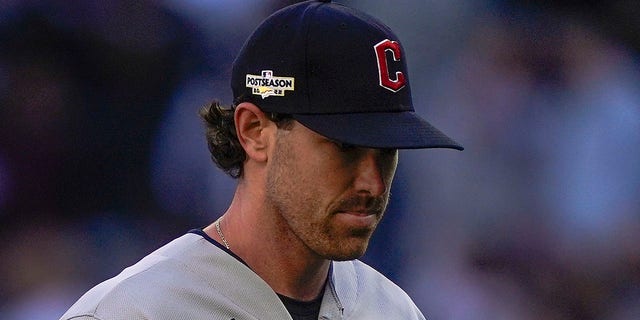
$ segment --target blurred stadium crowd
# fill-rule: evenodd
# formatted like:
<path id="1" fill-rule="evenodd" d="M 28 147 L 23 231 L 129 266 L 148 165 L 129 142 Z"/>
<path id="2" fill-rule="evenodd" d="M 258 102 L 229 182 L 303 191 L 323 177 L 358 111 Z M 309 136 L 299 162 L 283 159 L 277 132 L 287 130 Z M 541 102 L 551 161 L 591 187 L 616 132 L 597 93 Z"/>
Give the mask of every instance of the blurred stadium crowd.
<path id="1" fill-rule="evenodd" d="M 633 1 L 490 1 L 356 0 L 347 2 L 385 21 L 402 39 L 409 62 L 414 103 L 419 113 L 467 147 L 462 153 L 449 150 L 402 151 L 390 207 L 364 259 L 407 290 L 429 319 L 640 319 L 640 5 Z M 205 226 L 225 210 L 235 183 L 219 172 L 209 159 L 197 110 L 213 99 L 232 102 L 228 83 L 232 59 L 248 34 L 268 13 L 296 1 L 236 0 L 95 1 L 7 0 L 0 2 L 0 277 L 0 319 L 56 319 L 88 288 L 113 275 L 157 247 L 195 227 Z"/>

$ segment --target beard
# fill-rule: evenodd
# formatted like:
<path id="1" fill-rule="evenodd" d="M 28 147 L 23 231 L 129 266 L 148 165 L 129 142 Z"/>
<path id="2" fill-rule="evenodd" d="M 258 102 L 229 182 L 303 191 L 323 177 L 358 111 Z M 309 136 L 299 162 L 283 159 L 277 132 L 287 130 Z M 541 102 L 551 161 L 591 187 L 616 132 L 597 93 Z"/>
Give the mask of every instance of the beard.
<path id="1" fill-rule="evenodd" d="M 388 201 L 388 194 L 377 197 L 347 193 L 336 199 L 332 195 L 341 192 L 339 184 L 331 184 L 331 177 L 311 166 L 294 151 L 289 143 L 283 142 L 276 145 L 272 159 L 272 164 L 268 169 L 266 185 L 266 197 L 268 207 L 273 208 L 279 223 L 278 231 L 285 241 L 299 241 L 316 255 L 325 259 L 340 261 L 357 259 L 365 253 L 370 239 L 386 208 Z M 366 211 L 374 222 L 364 225 L 353 225 L 345 222 L 340 216 L 349 211 Z"/>

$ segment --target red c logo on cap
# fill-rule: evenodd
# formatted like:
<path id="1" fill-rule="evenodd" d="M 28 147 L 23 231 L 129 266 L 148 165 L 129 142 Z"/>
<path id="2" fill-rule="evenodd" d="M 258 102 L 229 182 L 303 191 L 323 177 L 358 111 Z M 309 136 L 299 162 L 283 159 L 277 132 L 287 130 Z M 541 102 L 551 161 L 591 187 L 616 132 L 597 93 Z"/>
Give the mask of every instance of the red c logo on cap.
<path id="1" fill-rule="evenodd" d="M 405 76 L 402 72 L 398 71 L 395 74 L 395 79 L 391 79 L 389 74 L 386 51 L 390 51 L 394 61 L 400 61 L 401 55 L 400 46 L 398 42 L 385 39 L 374 46 L 377 60 L 379 80 L 379 85 L 391 91 L 396 92 L 403 88 L 406 84 Z"/>

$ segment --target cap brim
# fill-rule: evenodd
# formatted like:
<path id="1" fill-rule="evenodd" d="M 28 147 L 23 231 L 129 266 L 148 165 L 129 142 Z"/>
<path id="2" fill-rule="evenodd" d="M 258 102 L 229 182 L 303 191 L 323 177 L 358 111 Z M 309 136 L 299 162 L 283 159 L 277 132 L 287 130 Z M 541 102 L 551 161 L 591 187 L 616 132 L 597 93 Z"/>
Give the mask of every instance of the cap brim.
<path id="1" fill-rule="evenodd" d="M 411 149 L 428 148 L 447 148 L 459 150 L 465 149 L 459 144 L 413 112 L 405 111 L 406 112 L 326 114 L 293 114 L 294 118 L 308 128 L 330 139 L 358 146 L 375 148 Z"/>

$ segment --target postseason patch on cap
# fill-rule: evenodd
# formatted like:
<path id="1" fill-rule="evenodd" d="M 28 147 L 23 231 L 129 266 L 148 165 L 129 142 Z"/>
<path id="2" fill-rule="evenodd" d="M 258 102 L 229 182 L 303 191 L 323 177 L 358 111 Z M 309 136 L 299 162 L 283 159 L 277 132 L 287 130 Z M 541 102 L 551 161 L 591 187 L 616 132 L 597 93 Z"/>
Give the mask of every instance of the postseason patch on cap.
<path id="1" fill-rule="evenodd" d="M 260 95 L 263 99 L 270 96 L 284 96 L 286 90 L 293 91 L 295 80 L 293 77 L 283 77 L 273 76 L 273 70 L 263 70 L 260 75 L 246 74 L 246 87 L 252 89 L 252 93 L 256 95 Z"/>

